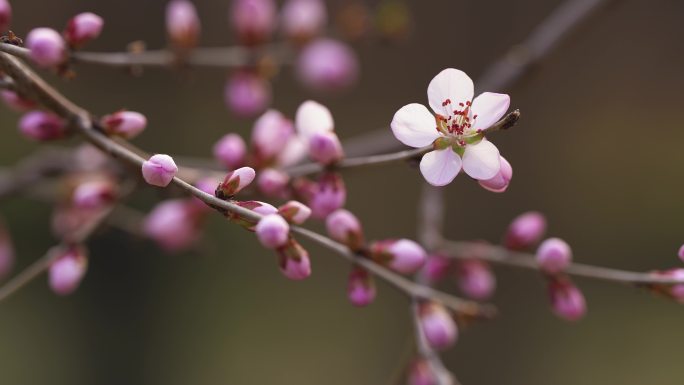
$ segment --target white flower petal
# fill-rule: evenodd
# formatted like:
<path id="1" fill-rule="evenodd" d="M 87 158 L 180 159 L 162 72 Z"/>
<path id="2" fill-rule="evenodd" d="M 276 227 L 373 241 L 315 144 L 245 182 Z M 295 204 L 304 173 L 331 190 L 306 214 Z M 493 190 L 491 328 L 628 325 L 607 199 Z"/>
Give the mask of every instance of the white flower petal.
<path id="1" fill-rule="evenodd" d="M 466 173 L 473 178 L 479 180 L 487 180 L 492 178 L 497 175 L 501 167 L 499 157 L 499 152 L 496 146 L 487 140 L 482 140 L 479 144 L 467 145 L 463 156 L 463 168 Z"/>
<path id="2" fill-rule="evenodd" d="M 440 136 L 436 126 L 436 122 L 435 118 L 425 106 L 414 102 L 403 107 L 396 112 L 391 123 L 391 128 L 395 137 L 403 143 L 409 146 L 417 148 L 429 145 Z"/>
<path id="3" fill-rule="evenodd" d="M 509 95 L 489 92 L 484 92 L 474 99 L 472 106 L 472 114 L 477 117 L 474 122 L 473 129 L 484 129 L 488 128 L 498 121 L 508 110 L 510 103 L 510 99 Z"/>
<path id="4" fill-rule="evenodd" d="M 332 131 L 334 128 L 334 120 L 328 108 L 317 102 L 309 100 L 301 104 L 298 109 L 295 118 L 295 124 L 298 134 L 305 138 L 309 137 L 316 132 L 325 131 Z"/>
<path id="5" fill-rule="evenodd" d="M 422 174 L 428 183 L 435 186 L 443 186 L 448 184 L 453 181 L 460 171 L 462 163 L 460 156 L 454 152 L 450 147 L 445 149 L 432 151 L 424 155 L 420 163 L 420 169 Z"/>
<path id="6" fill-rule="evenodd" d="M 458 109 L 458 103 L 466 103 L 472 100 L 474 93 L 474 88 L 473 81 L 462 71 L 452 68 L 448 68 L 439 73 L 430 83 L 428 87 L 428 98 L 431 108 L 437 113 L 444 116 L 450 115 L 454 109 Z M 448 99 L 451 101 L 451 108 L 445 108 L 442 104 Z"/>

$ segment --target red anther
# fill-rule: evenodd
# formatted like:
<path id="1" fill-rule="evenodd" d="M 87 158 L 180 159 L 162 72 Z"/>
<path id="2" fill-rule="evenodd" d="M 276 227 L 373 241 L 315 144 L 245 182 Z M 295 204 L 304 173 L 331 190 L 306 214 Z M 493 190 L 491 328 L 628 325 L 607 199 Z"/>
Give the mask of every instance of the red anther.
<path id="1" fill-rule="evenodd" d="M 459 103 L 459 106 L 464 107 L 464 103 L 460 102 L 462 103 Z"/>

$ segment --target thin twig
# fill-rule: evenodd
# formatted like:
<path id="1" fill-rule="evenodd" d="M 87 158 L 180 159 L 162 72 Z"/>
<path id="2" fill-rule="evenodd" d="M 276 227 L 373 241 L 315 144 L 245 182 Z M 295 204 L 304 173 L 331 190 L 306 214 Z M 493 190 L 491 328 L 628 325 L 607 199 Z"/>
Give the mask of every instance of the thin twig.
<path id="1" fill-rule="evenodd" d="M 479 259 L 493 263 L 539 271 L 539 266 L 533 254 L 508 250 L 503 247 L 474 242 L 443 241 L 439 249 L 449 257 L 463 259 Z M 568 275 L 633 285 L 650 284 L 683 284 L 684 280 L 648 272 L 635 272 L 577 263 L 573 263 L 563 271 Z"/>
<path id="2" fill-rule="evenodd" d="M 146 159 L 140 156 L 137 149 L 134 150 L 132 145 L 113 140 L 95 127 L 88 112 L 66 98 L 48 84 L 27 66 L 16 58 L 5 53 L 0 53 L 0 69 L 13 78 L 18 89 L 24 93 L 70 122 L 74 129 L 89 142 L 99 148 L 105 153 L 139 169 Z M 493 312 L 491 307 L 473 302 L 463 300 L 431 288 L 417 284 L 371 261 L 353 253 L 345 246 L 315 232 L 299 227 L 293 227 L 292 231 L 334 251 L 345 258 L 364 267 L 403 291 L 410 296 L 434 299 L 443 303 L 455 311 L 470 315 L 491 316 Z M 222 213 L 231 212 L 249 220 L 259 221 L 262 217 L 260 214 L 227 201 L 222 200 L 195 187 L 179 177 L 175 177 L 171 182 L 187 193 L 198 198 L 211 207 Z"/>

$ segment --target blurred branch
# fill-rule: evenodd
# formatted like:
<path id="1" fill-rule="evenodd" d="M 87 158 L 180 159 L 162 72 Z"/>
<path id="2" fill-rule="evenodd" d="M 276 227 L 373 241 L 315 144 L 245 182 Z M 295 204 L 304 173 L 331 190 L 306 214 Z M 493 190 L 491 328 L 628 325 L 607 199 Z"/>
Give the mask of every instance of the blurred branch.
<path id="1" fill-rule="evenodd" d="M 186 55 L 180 57 L 171 50 L 165 49 L 135 52 L 72 52 L 69 58 L 71 62 L 106 66 L 111 67 L 173 67 L 184 66 L 197 67 L 230 68 L 242 67 L 254 63 L 263 55 L 268 55 L 278 58 L 280 64 L 288 64 L 291 60 L 291 52 L 285 44 L 274 44 L 257 50 L 241 46 L 196 48 Z M 5 43 L 0 43 L 0 51 L 8 53 L 26 60 L 30 60 L 29 49 Z"/>
<path id="2" fill-rule="evenodd" d="M 49 85 L 26 65 L 13 56 L 0 52 L 0 68 L 13 79 L 19 91 L 48 108 L 69 122 L 73 129 L 88 141 L 112 157 L 139 169 L 146 160 L 138 154 L 143 152 L 127 142 L 111 139 L 94 124 L 89 112 L 70 101 Z M 417 284 L 360 255 L 354 253 L 345 246 L 317 233 L 293 225 L 292 231 L 336 252 L 349 261 L 360 265 L 410 296 L 437 300 L 454 310 L 468 315 L 491 316 L 493 312 L 491 307 L 474 302 L 463 300 L 431 288 Z M 249 220 L 259 221 L 262 217 L 260 214 L 230 202 L 219 199 L 198 189 L 179 177 L 175 177 L 171 183 L 185 192 L 196 197 L 209 206 L 224 214 L 230 212 Z"/>
<path id="3" fill-rule="evenodd" d="M 446 256 L 459 259 L 477 259 L 499 264 L 534 270 L 539 270 L 535 255 L 528 253 L 512 251 L 499 246 L 495 246 L 476 242 L 442 241 L 438 250 L 444 252 Z M 684 280 L 660 275 L 649 272 L 635 272 L 577 263 L 573 263 L 563 272 L 574 276 L 627 284 L 684 284 Z"/>
<path id="4" fill-rule="evenodd" d="M 475 81 L 478 91 L 502 91 L 512 86 L 517 82 L 536 65 L 552 53 L 558 45 L 590 17 L 616 0 L 567 0 L 558 7 L 532 31 L 524 41 L 511 47 L 508 51 L 495 62 Z M 387 126 L 347 140 L 344 144 L 344 148 L 351 154 L 359 155 L 382 152 L 390 152 L 402 147 L 401 143 L 395 140 Z"/>
<path id="5" fill-rule="evenodd" d="M 62 149 L 46 147 L 25 158 L 16 165 L 12 167 L 0 168 L 0 199 L 4 198 L 23 191 L 52 176 L 61 174 L 66 171 L 73 169 L 73 155 Z"/>

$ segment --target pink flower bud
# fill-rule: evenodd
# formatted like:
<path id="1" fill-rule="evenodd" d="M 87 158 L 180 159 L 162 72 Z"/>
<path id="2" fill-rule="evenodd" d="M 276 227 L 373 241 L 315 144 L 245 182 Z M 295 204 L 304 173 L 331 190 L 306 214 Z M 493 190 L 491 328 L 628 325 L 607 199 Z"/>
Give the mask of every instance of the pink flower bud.
<path id="1" fill-rule="evenodd" d="M 295 118 L 295 124 L 298 134 L 303 138 L 308 141 L 314 134 L 324 132 L 330 132 L 334 130 L 334 119 L 329 109 L 320 103 L 310 100 L 304 102 L 298 107 Z"/>
<path id="2" fill-rule="evenodd" d="M 321 33 L 327 22 L 327 13 L 325 3 L 320 0 L 289 0 L 283 5 L 282 14 L 282 27 L 285 34 L 289 37 L 297 41 L 306 41 Z"/>
<path id="3" fill-rule="evenodd" d="M 263 111 L 271 103 L 272 92 L 270 83 L 266 80 L 257 75 L 247 72 L 237 72 L 227 81 L 224 93 L 225 102 L 228 108 L 234 113 L 240 117 L 246 118 L 251 117 Z"/>
<path id="4" fill-rule="evenodd" d="M 115 186 L 108 180 L 94 180 L 79 184 L 74 190 L 72 196 L 73 205 L 78 208 L 87 209 L 99 208 L 110 204 L 116 198 Z"/>
<path id="5" fill-rule="evenodd" d="M 256 234 L 259 240 L 264 247 L 272 249 L 278 248 L 285 245 L 288 241 L 289 237 L 289 226 L 286 220 L 278 214 L 272 214 L 264 217 L 259 221 L 255 228 Z"/>
<path id="6" fill-rule="evenodd" d="M 466 296 L 478 300 L 484 300 L 491 297 L 496 287 L 496 277 L 486 263 L 476 260 L 468 260 L 463 262 L 459 265 L 458 272 L 458 283 L 461 290 Z"/>
<path id="7" fill-rule="evenodd" d="M 0 90 L 0 97 L 7 106 L 12 109 L 18 112 L 21 112 L 35 107 L 36 103 L 30 100 L 24 98 L 15 92 L 10 90 Z"/>
<path id="8" fill-rule="evenodd" d="M 304 179 L 295 180 L 294 188 L 305 200 L 307 204 L 312 210 L 313 217 L 319 219 L 325 219 L 329 214 L 343 206 L 346 200 L 346 188 L 342 179 L 338 174 L 331 173 L 323 175 L 318 182 L 314 182 Z"/>
<path id="9" fill-rule="evenodd" d="M 330 165 L 342 159 L 344 155 L 342 146 L 337 136 L 334 132 L 329 131 L 327 132 L 318 132 L 312 135 L 309 139 L 309 154 L 312 160 L 313 160 L 324 165 Z"/>
<path id="10" fill-rule="evenodd" d="M 66 135 L 67 129 L 65 122 L 58 116 L 48 112 L 40 111 L 31 111 L 24 115 L 19 122 L 19 129 L 22 134 L 28 138 L 39 141 L 48 141 L 62 138 Z"/>
<path id="11" fill-rule="evenodd" d="M 420 327 L 422 332 L 430 346 L 438 350 L 446 349 L 454 344 L 458 336 L 458 330 L 456 324 L 447 309 L 441 305 L 434 302 L 422 304 L 419 311 Z"/>
<path id="12" fill-rule="evenodd" d="M 245 201 L 243 202 L 239 202 L 238 205 L 249 209 L 257 213 L 265 216 L 278 213 L 278 209 L 271 205 L 267 203 L 258 201 Z"/>
<path id="13" fill-rule="evenodd" d="M 76 247 L 72 247 L 65 251 L 64 254 L 56 258 L 49 267 L 49 285 L 54 292 L 59 295 L 66 295 L 70 294 L 77 289 L 85 274 L 87 269 L 87 258 L 83 249 Z"/>
<path id="14" fill-rule="evenodd" d="M 421 272 L 422 276 L 426 279 L 431 283 L 436 283 L 442 280 L 446 277 L 450 270 L 452 265 L 452 261 L 447 257 L 440 255 L 430 255 L 426 260 L 426 262 Z"/>
<path id="15" fill-rule="evenodd" d="M 63 33 L 64 38 L 71 47 L 77 48 L 88 42 L 97 38 L 103 29 L 104 21 L 100 16 L 90 12 L 75 15 L 68 23 Z"/>
<path id="16" fill-rule="evenodd" d="M 75 162 L 78 169 L 86 171 L 96 171 L 107 167 L 110 162 L 110 158 L 105 155 L 101 150 L 93 145 L 85 143 L 75 148 Z"/>
<path id="17" fill-rule="evenodd" d="M 178 168 L 173 160 L 170 156 L 163 154 L 156 154 L 149 158 L 149 160 L 145 161 L 142 166 L 142 174 L 144 179 L 148 184 L 160 187 L 165 187 L 170 184 L 173 179 L 178 172 Z"/>
<path id="18" fill-rule="evenodd" d="M 287 195 L 287 188 L 290 178 L 287 173 L 271 168 L 260 170 L 257 180 L 258 187 L 263 194 L 272 197 L 283 197 Z"/>
<path id="19" fill-rule="evenodd" d="M 678 283 L 676 284 L 654 284 L 650 286 L 655 292 L 659 293 L 671 298 L 679 303 L 684 304 L 684 283 Z M 680 268 L 673 269 L 662 271 L 657 271 L 653 273 L 655 276 L 674 279 L 680 282 L 684 282 L 684 269 Z"/>
<path id="20" fill-rule="evenodd" d="M 187 0 L 171 0 L 166 7 L 166 24 L 167 34 L 173 46 L 183 50 L 187 50 L 195 47 L 199 39 L 201 28 L 200 20 L 197 14 L 196 9 L 192 2 Z"/>
<path id="21" fill-rule="evenodd" d="M 678 258 L 684 262 L 684 245 L 683 245 L 679 248 L 678 253 Z"/>
<path id="22" fill-rule="evenodd" d="M 349 275 L 347 291 L 348 298 L 352 305 L 359 307 L 364 307 L 373 302 L 376 296 L 376 291 L 374 282 L 372 276 L 364 269 L 360 267 L 353 267 Z"/>
<path id="23" fill-rule="evenodd" d="M 501 193 L 506 191 L 511 180 L 513 172 L 510 163 L 504 158 L 500 156 L 500 169 L 498 173 L 492 178 L 488 180 L 480 180 L 478 181 L 481 186 L 487 190 L 497 193 Z"/>
<path id="24" fill-rule="evenodd" d="M 66 47 L 63 39 L 58 32 L 49 28 L 37 28 L 29 32 L 26 41 L 26 46 L 30 52 L 30 56 L 35 63 L 42 67 L 53 67 L 62 64 L 66 58 Z"/>
<path id="25" fill-rule="evenodd" d="M 504 241 L 506 248 L 513 250 L 523 250 L 532 247 L 541 240 L 546 230 L 546 220 L 542 213 L 532 211 L 524 213 L 515 218 L 509 226 Z"/>
<path id="26" fill-rule="evenodd" d="M 207 194 L 214 196 L 216 190 L 220 183 L 211 177 L 206 177 L 198 180 L 194 185 L 197 188 Z M 212 210 L 212 208 L 199 198 L 193 196 L 191 199 L 198 211 L 203 212 L 208 212 Z"/>
<path id="27" fill-rule="evenodd" d="M 143 225 L 143 233 L 147 236 L 155 241 L 164 249 L 170 252 L 180 251 L 190 248 L 199 238 L 199 218 L 197 214 L 196 206 L 191 200 L 179 199 L 164 201 L 155 206 L 145 219 Z"/>
<path id="28" fill-rule="evenodd" d="M 438 385 L 438 381 L 429 364 L 423 359 L 419 359 L 412 364 L 408 376 L 408 385 Z"/>
<path id="29" fill-rule="evenodd" d="M 7 31 L 11 22 L 12 16 L 12 10 L 11 6 L 7 0 L 0 0 L 0 33 Z"/>
<path id="30" fill-rule="evenodd" d="M 536 256 L 537 261 L 542 271 L 551 274 L 557 274 L 564 270 L 570 265 L 572 258 L 572 252 L 570 247 L 564 240 L 557 238 L 550 238 L 542 242 L 537 251 Z"/>
<path id="31" fill-rule="evenodd" d="M 329 215 L 326 219 L 326 225 L 327 231 L 331 238 L 347 246 L 353 251 L 357 251 L 363 248 L 365 243 L 361 222 L 349 211 L 344 209 L 338 209 Z"/>
<path id="32" fill-rule="evenodd" d="M 147 120 L 145 116 L 138 112 L 122 110 L 113 114 L 104 116 L 100 121 L 100 122 L 103 127 L 109 134 L 123 137 L 129 139 L 138 135 L 147 127 Z"/>
<path id="33" fill-rule="evenodd" d="M 300 54 L 296 64 L 297 66 L 297 73 L 301 81 L 307 86 L 315 90 L 324 91 L 333 91 L 348 88 L 355 83 L 358 77 L 358 62 L 355 54 L 349 47 L 342 43 L 331 39 L 319 39 L 307 45 Z"/>
<path id="34" fill-rule="evenodd" d="M 567 280 L 554 279 L 549 282 L 549 292 L 552 308 L 555 314 L 561 318 L 570 321 L 576 321 L 581 319 L 587 312 L 585 299 L 581 291 L 571 282 Z"/>
<path id="35" fill-rule="evenodd" d="M 243 166 L 245 163 L 245 158 L 247 150 L 246 145 L 242 137 L 234 133 L 230 133 L 222 137 L 213 147 L 213 155 L 222 165 L 231 170 Z"/>
<path id="36" fill-rule="evenodd" d="M 294 133 L 293 123 L 280 112 L 276 110 L 270 109 L 260 116 L 256 121 L 253 127 L 251 137 L 251 143 L 255 150 L 257 159 L 260 164 L 268 164 L 278 155 L 282 152 L 287 145 L 289 140 L 293 137 Z"/>
<path id="37" fill-rule="evenodd" d="M 296 240 L 291 238 L 286 245 L 277 249 L 279 260 L 279 265 L 283 275 L 292 280 L 302 280 L 309 277 L 311 274 L 311 268 L 309 254 Z"/>
<path id="38" fill-rule="evenodd" d="M 10 235 L 6 228 L 2 222 L 0 222 L 0 279 L 5 277 L 11 270 L 13 266 L 15 258 L 14 249 L 11 239 Z"/>
<path id="39" fill-rule="evenodd" d="M 311 209 L 305 205 L 297 201 L 290 201 L 285 204 L 279 207 L 278 212 L 281 216 L 291 223 L 298 224 L 302 224 L 310 217 L 311 213 Z"/>
<path id="40" fill-rule="evenodd" d="M 252 183 L 257 173 L 250 167 L 243 167 L 236 170 L 229 172 L 224 179 L 224 180 L 218 187 L 215 193 L 218 198 L 222 199 L 226 199 L 233 196 Z"/>
<path id="41" fill-rule="evenodd" d="M 371 246 L 371 253 L 372 257 L 376 262 L 387 265 L 392 269 L 403 274 L 413 274 L 423 266 L 427 258 L 425 250 L 415 242 L 407 239 L 402 239 L 398 240 L 387 240 L 375 242 Z"/>
<path id="42" fill-rule="evenodd" d="M 232 25 L 241 41 L 248 45 L 253 45 L 262 43 L 269 39 L 275 28 L 276 24 L 276 7 L 273 0 L 233 0 L 230 18 Z"/>

